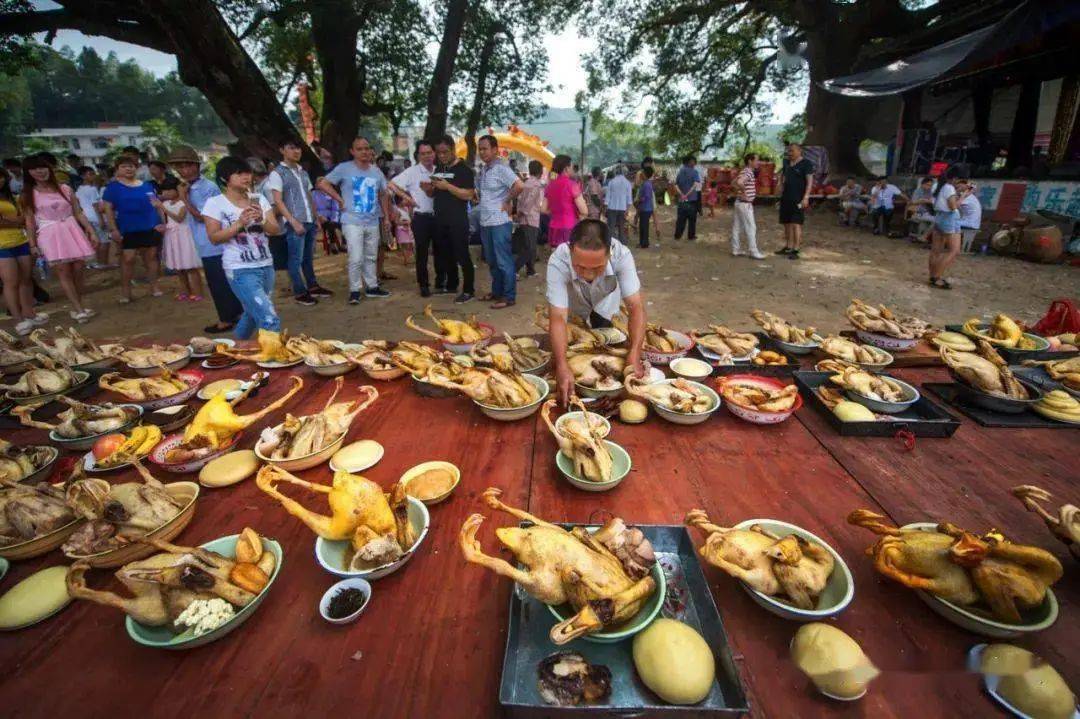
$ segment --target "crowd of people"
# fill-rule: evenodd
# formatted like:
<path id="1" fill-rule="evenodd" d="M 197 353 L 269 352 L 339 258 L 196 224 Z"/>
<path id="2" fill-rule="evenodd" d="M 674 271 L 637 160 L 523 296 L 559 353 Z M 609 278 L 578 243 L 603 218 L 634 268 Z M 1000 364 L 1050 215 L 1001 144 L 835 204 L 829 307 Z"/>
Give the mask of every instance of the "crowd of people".
<path id="1" fill-rule="evenodd" d="M 134 147 L 124 148 L 111 166 L 81 166 L 73 156 L 62 165 L 48 152 L 4 161 L 0 176 L 0 275 L 5 303 L 21 336 L 49 320 L 36 306 L 46 295 L 34 277 L 35 259 L 56 277 L 76 323 L 89 322 L 98 312 L 85 303 L 86 270 L 117 271 L 120 305 L 134 303 L 139 281 L 150 297 L 162 297 L 161 270 L 177 278 L 176 302 L 201 303 L 207 290 L 218 318 L 203 330 L 248 338 L 258 329 L 279 329 L 274 290 L 277 270 L 283 272 L 292 301 L 308 308 L 335 295 L 317 280 L 314 257 L 318 243 L 326 253 L 347 255 L 348 305 L 388 297 L 387 251 L 398 251 L 405 263 L 414 262 L 419 296 L 452 295 L 459 305 L 478 299 L 498 310 L 516 305 L 518 280 L 536 276 L 539 247 L 550 249 L 549 267 L 584 220 L 597 220 L 608 235 L 610 257 L 623 257 L 635 229 L 638 250 L 660 247 L 659 204 L 675 204 L 674 240 L 696 241 L 699 217 L 721 201 L 716 181 L 705 182 L 694 156 L 686 155 L 671 182 L 648 156 L 633 170 L 623 163 L 604 172 L 598 166 L 583 176 L 568 155 L 555 155 L 549 168 L 534 159 L 521 172 L 501 155 L 496 136 L 479 137 L 475 167 L 457 156 L 455 137 L 417 141 L 412 156 L 400 164 L 360 136 L 350 144 L 349 158 L 337 163 L 326 148 L 315 145 L 321 167 L 302 166 L 305 148 L 297 139 L 282 140 L 277 159 L 221 157 L 209 180 L 198 152 L 183 145 L 156 161 Z M 951 171 L 939 179 L 925 178 L 908 194 L 882 176 L 867 189 L 850 177 L 838 193 L 841 225 L 856 227 L 868 217 L 873 234 L 889 234 L 896 208 L 902 204 L 913 237 L 930 245 L 929 284 L 948 289 L 947 271 L 978 228 L 982 216 L 973 184 Z M 780 175 L 778 212 L 785 243 L 774 254 L 799 260 L 804 222 L 814 182 L 814 166 L 797 143 L 789 143 Z M 762 260 L 755 218 L 759 157 L 749 152 L 731 182 L 729 197 L 732 201 L 731 254 Z M 479 297 L 471 244 L 478 244 L 490 278 L 489 291 Z"/>

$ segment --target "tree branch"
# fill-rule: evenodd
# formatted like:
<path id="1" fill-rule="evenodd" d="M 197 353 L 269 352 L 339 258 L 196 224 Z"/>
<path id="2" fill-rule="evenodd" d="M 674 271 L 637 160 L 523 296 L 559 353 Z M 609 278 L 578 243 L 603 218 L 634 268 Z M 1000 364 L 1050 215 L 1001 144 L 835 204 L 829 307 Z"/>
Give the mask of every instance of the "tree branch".
<path id="1" fill-rule="evenodd" d="M 0 35 L 30 35 L 41 32 L 51 32 L 61 29 L 77 30 L 88 35 L 103 36 L 172 54 L 176 50 L 164 34 L 137 21 L 126 19 L 98 17 L 67 9 L 58 9 L 24 13 L 0 13 Z"/>

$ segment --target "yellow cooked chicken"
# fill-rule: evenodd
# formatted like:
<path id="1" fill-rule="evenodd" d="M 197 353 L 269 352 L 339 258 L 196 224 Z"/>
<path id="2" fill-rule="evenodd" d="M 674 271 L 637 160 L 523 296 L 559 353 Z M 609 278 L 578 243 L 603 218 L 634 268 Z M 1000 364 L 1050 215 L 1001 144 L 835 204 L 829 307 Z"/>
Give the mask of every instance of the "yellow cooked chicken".
<path id="1" fill-rule="evenodd" d="M 525 376 L 510 367 L 499 369 L 484 367 L 462 367 L 453 362 L 445 364 L 437 364 L 430 367 L 425 377 L 432 384 L 461 392 L 475 401 L 488 406 L 504 408 L 517 408 L 532 404 L 540 399 L 540 391 Z"/>
<path id="2" fill-rule="evenodd" d="M 189 388 L 189 384 L 183 379 L 164 368 L 160 375 L 152 377 L 123 378 L 119 373 L 108 373 L 101 376 L 98 383 L 100 388 L 120 394 L 127 400 L 137 402 L 165 398 L 176 394 Z"/>
<path id="3" fill-rule="evenodd" d="M 258 349 L 238 349 L 222 345 L 216 347 L 216 353 L 244 361 L 257 362 L 272 362 L 284 364 L 295 362 L 301 358 L 302 354 L 289 349 L 287 345 L 289 340 L 287 331 L 279 332 L 259 329 L 257 336 Z"/>
<path id="4" fill-rule="evenodd" d="M 430 318 L 435 325 L 438 331 L 434 332 L 416 324 L 411 314 L 407 317 L 405 323 L 409 328 L 436 339 L 456 344 L 465 344 L 478 342 L 486 338 L 474 315 L 468 321 L 440 318 L 435 315 L 430 304 L 424 308 L 424 315 Z"/>
<path id="5" fill-rule="evenodd" d="M 904 398 L 904 392 L 900 385 L 888 377 L 872 374 L 860 368 L 854 367 L 846 367 L 840 372 L 829 377 L 831 382 L 845 389 L 851 390 L 865 397 L 876 400 L 890 402 L 901 402 Z"/>
<path id="6" fill-rule="evenodd" d="M 1007 364 L 986 340 L 977 340 L 978 348 L 975 353 L 958 351 L 944 345 L 940 347 L 940 355 L 945 363 L 961 381 L 979 391 L 996 396 L 1015 399 L 1027 399 L 1029 395 L 1027 388 L 1017 380 Z"/>
<path id="7" fill-rule="evenodd" d="M 690 333 L 692 338 L 701 346 L 710 351 L 722 356 L 744 357 L 758 346 L 758 338 L 751 333 L 742 333 L 736 332 L 722 325 L 710 324 L 708 330 L 694 330 Z"/>
<path id="8" fill-rule="evenodd" d="M 343 377 L 335 378 L 335 387 L 323 410 L 316 414 L 299 417 L 287 414 L 282 425 L 265 429 L 260 436 L 259 451 L 273 459 L 287 459 L 308 456 L 341 439 L 348 430 L 357 415 L 372 404 L 379 396 L 378 391 L 370 385 L 360 387 L 363 398 L 345 402 L 333 402 L 344 384 Z"/>
<path id="9" fill-rule="evenodd" d="M 855 297 L 846 311 L 846 316 L 855 328 L 865 331 L 901 339 L 917 339 L 922 337 L 929 327 L 928 323 L 916 317 L 899 318 L 890 309 L 883 305 L 873 307 Z"/>
<path id="10" fill-rule="evenodd" d="M 987 331 L 980 329 L 981 321 L 977 318 L 971 318 L 964 323 L 962 328 L 964 333 L 975 338 L 984 340 L 991 344 L 1009 348 L 1034 349 L 1034 344 L 1029 342 L 1028 347 L 1021 344 L 1025 340 L 1022 329 L 1013 319 L 1003 314 L 997 314 Z"/>
<path id="11" fill-rule="evenodd" d="M 772 313 L 756 309 L 751 312 L 751 316 L 754 320 L 770 337 L 792 344 L 811 344 L 819 340 L 813 327 L 801 328 L 789 323 L 784 319 Z"/>
<path id="12" fill-rule="evenodd" d="M 475 535 L 485 518 L 480 514 L 472 514 L 462 526 L 459 537 L 460 548 L 466 561 L 488 569 L 517 583 L 532 597 L 553 607 L 569 603 L 577 614 L 552 626 L 550 633 L 551 642 L 559 645 L 622 623 L 634 617 L 656 590 L 656 583 L 649 574 L 655 562 L 653 548 L 640 530 L 628 528 L 620 519 L 612 519 L 591 535 L 583 526 L 567 530 L 500 501 L 501 489 L 489 488 L 482 495 L 487 506 L 533 524 L 527 527 L 501 527 L 495 530 L 499 541 L 512 552 L 521 569 L 503 559 L 485 555 Z"/>
<path id="13" fill-rule="evenodd" d="M 551 421 L 550 412 L 557 402 L 553 399 L 545 403 L 541 410 L 543 420 L 559 445 L 560 449 L 572 462 L 577 477 L 593 482 L 605 482 L 611 480 L 613 471 L 613 458 L 603 440 L 601 426 L 596 424 L 587 426 L 583 423 L 568 422 L 557 428 Z M 585 407 L 577 397 L 571 397 L 571 404 L 587 416 Z"/>

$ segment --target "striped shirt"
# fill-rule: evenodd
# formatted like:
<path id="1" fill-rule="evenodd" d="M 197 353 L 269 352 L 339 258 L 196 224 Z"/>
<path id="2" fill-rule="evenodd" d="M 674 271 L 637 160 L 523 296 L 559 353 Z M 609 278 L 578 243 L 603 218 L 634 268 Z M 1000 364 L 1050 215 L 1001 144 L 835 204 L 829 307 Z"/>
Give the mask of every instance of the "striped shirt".
<path id="1" fill-rule="evenodd" d="M 739 193 L 738 199 L 753 203 L 756 197 L 756 180 L 753 170 L 749 167 L 744 167 L 739 173 L 736 180 L 736 184 L 741 185 L 743 190 Z"/>

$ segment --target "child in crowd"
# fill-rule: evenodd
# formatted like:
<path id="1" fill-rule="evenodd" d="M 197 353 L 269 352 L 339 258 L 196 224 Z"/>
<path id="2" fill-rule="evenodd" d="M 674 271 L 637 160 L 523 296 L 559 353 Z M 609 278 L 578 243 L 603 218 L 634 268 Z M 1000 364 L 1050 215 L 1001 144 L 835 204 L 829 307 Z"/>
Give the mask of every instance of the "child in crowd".
<path id="1" fill-rule="evenodd" d="M 324 250 L 329 254 L 336 254 L 346 251 L 344 241 L 342 236 L 340 219 L 341 211 L 337 201 L 321 190 L 315 189 L 312 193 L 319 224 L 323 233 Z"/>
<path id="2" fill-rule="evenodd" d="M 89 166 L 78 167 L 78 174 L 81 181 L 76 193 L 77 199 L 99 242 L 94 259 L 87 263 L 87 267 L 91 269 L 111 269 L 119 266 L 109 262 L 110 248 L 113 247 L 107 228 L 100 214 L 103 184 L 95 169 Z"/>
<path id="3" fill-rule="evenodd" d="M 409 210 L 403 206 L 401 198 L 395 195 L 394 199 L 397 215 L 394 230 L 394 234 L 397 244 L 401 251 L 404 265 L 408 265 L 413 261 L 414 239 L 411 227 L 411 216 Z"/>
<path id="4" fill-rule="evenodd" d="M 186 223 L 187 210 L 185 205 L 179 198 L 179 182 L 174 176 L 167 176 L 158 184 L 161 200 L 156 202 L 165 215 L 166 225 L 163 241 L 164 262 L 167 268 L 176 272 L 180 282 L 182 291 L 175 297 L 176 301 L 199 302 L 203 300 L 203 291 L 200 271 L 201 263 L 190 227 Z"/>

